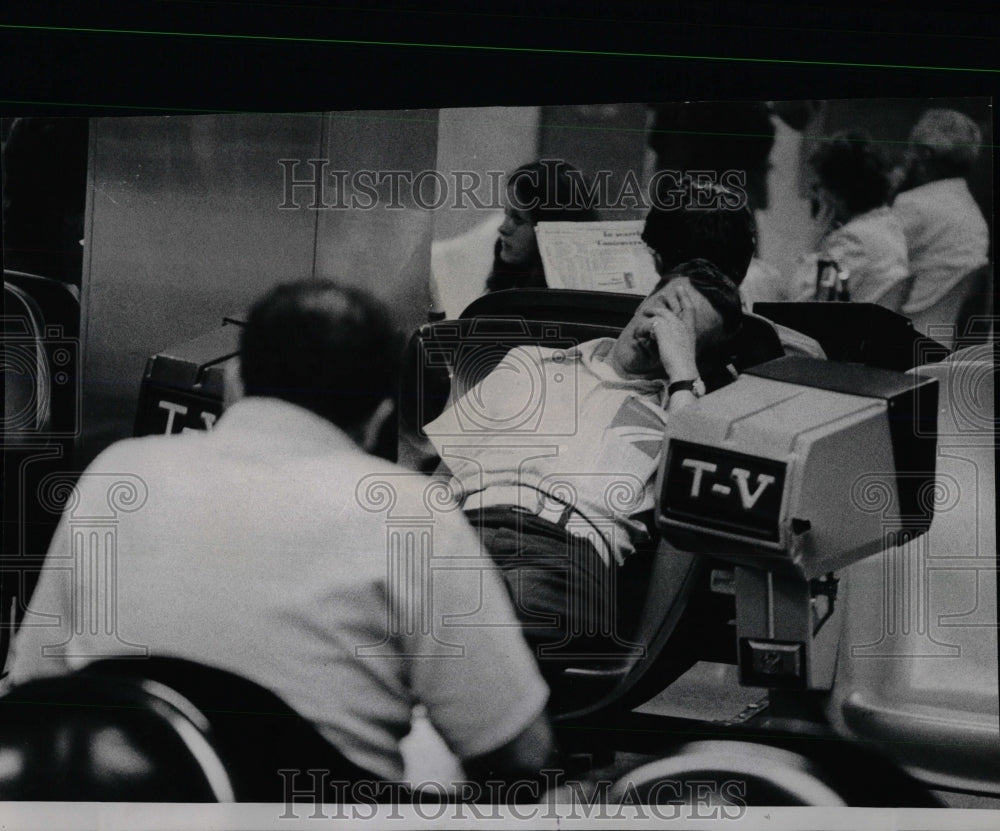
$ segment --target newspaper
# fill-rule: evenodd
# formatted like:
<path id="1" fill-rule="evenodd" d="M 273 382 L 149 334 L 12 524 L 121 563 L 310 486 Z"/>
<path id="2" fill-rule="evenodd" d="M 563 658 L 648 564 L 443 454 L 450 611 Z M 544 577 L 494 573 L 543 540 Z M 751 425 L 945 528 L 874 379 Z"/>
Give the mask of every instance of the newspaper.
<path id="1" fill-rule="evenodd" d="M 536 236 L 549 287 L 555 288 L 626 292 L 644 295 L 651 291 L 658 279 L 653 260 L 641 237 L 643 220 L 576 222 L 541 222 L 536 227 Z"/>

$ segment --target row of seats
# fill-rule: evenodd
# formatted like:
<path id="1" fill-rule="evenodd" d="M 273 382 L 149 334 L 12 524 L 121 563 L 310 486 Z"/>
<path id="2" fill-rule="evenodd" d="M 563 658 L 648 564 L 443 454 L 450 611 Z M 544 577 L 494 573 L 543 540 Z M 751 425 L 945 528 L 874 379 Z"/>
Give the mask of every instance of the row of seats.
<path id="1" fill-rule="evenodd" d="M 957 282 L 954 287 L 931 306 L 909 317 L 916 330 L 940 341 L 954 351 L 985 343 L 992 335 L 993 293 L 993 266 L 988 263 L 968 273 Z M 915 274 L 893 286 L 876 301 L 887 308 L 901 309 L 905 307 L 916 279 Z"/>

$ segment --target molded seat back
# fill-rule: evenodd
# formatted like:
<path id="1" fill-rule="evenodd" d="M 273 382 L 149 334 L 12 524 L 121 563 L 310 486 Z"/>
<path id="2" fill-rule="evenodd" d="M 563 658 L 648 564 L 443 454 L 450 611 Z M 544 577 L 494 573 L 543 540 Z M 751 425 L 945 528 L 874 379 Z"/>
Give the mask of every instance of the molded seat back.
<path id="1" fill-rule="evenodd" d="M 207 720 L 184 698 L 163 685 L 150 681 L 81 673 L 25 683 L 0 699 L 0 800 L 31 800 L 199 802 L 233 801 L 233 788 L 224 766 L 212 744 Z"/>
<path id="2" fill-rule="evenodd" d="M 155 681 L 179 692 L 203 714 L 210 726 L 212 740 L 232 781 L 237 801 L 283 803 L 287 784 L 279 770 L 300 771 L 298 789 L 308 786 L 308 769 L 328 770 L 330 782 L 380 781 L 378 777 L 352 763 L 321 735 L 315 727 L 277 695 L 257 683 L 234 673 L 179 658 L 155 657 L 141 660 L 115 659 L 96 662 L 85 669 L 88 673 L 108 677 Z M 294 784 L 297 774 L 286 774 Z"/>

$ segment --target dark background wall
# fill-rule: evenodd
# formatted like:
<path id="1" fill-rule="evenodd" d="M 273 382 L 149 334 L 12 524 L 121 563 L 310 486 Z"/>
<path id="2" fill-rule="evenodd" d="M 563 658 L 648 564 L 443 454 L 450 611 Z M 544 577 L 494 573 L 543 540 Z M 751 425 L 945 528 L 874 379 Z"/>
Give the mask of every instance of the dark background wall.
<path id="1" fill-rule="evenodd" d="M 363 119 L 335 114 L 213 115 L 92 120 L 82 305 L 84 365 L 82 387 L 83 429 L 78 450 L 81 465 L 112 441 L 131 434 L 140 384 L 147 357 L 221 326 L 224 315 L 241 314 L 256 297 L 275 283 L 312 276 L 333 277 L 371 289 L 394 309 L 401 329 L 411 330 L 426 318 L 431 215 L 406 202 L 400 210 L 310 210 L 314 191 L 302 187 L 286 193 L 286 169 L 278 160 L 298 160 L 293 177 L 306 181 L 312 175 L 306 159 L 329 159 L 329 169 L 421 170 L 435 167 L 436 112 L 368 114 Z M 344 197 L 325 190 L 321 200 L 331 204 Z"/>

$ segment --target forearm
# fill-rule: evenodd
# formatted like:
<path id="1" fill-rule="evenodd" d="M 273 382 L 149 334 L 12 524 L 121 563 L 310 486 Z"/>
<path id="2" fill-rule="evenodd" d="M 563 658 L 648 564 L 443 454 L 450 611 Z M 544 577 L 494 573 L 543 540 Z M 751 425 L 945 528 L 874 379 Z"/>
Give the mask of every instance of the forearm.
<path id="1" fill-rule="evenodd" d="M 699 376 L 699 372 L 694 355 L 693 343 L 688 353 L 671 355 L 672 359 L 667 367 L 669 385 L 676 382 L 696 380 Z M 697 397 L 691 389 L 676 389 L 670 393 L 667 405 L 668 411 L 676 411 L 694 402 Z"/>

